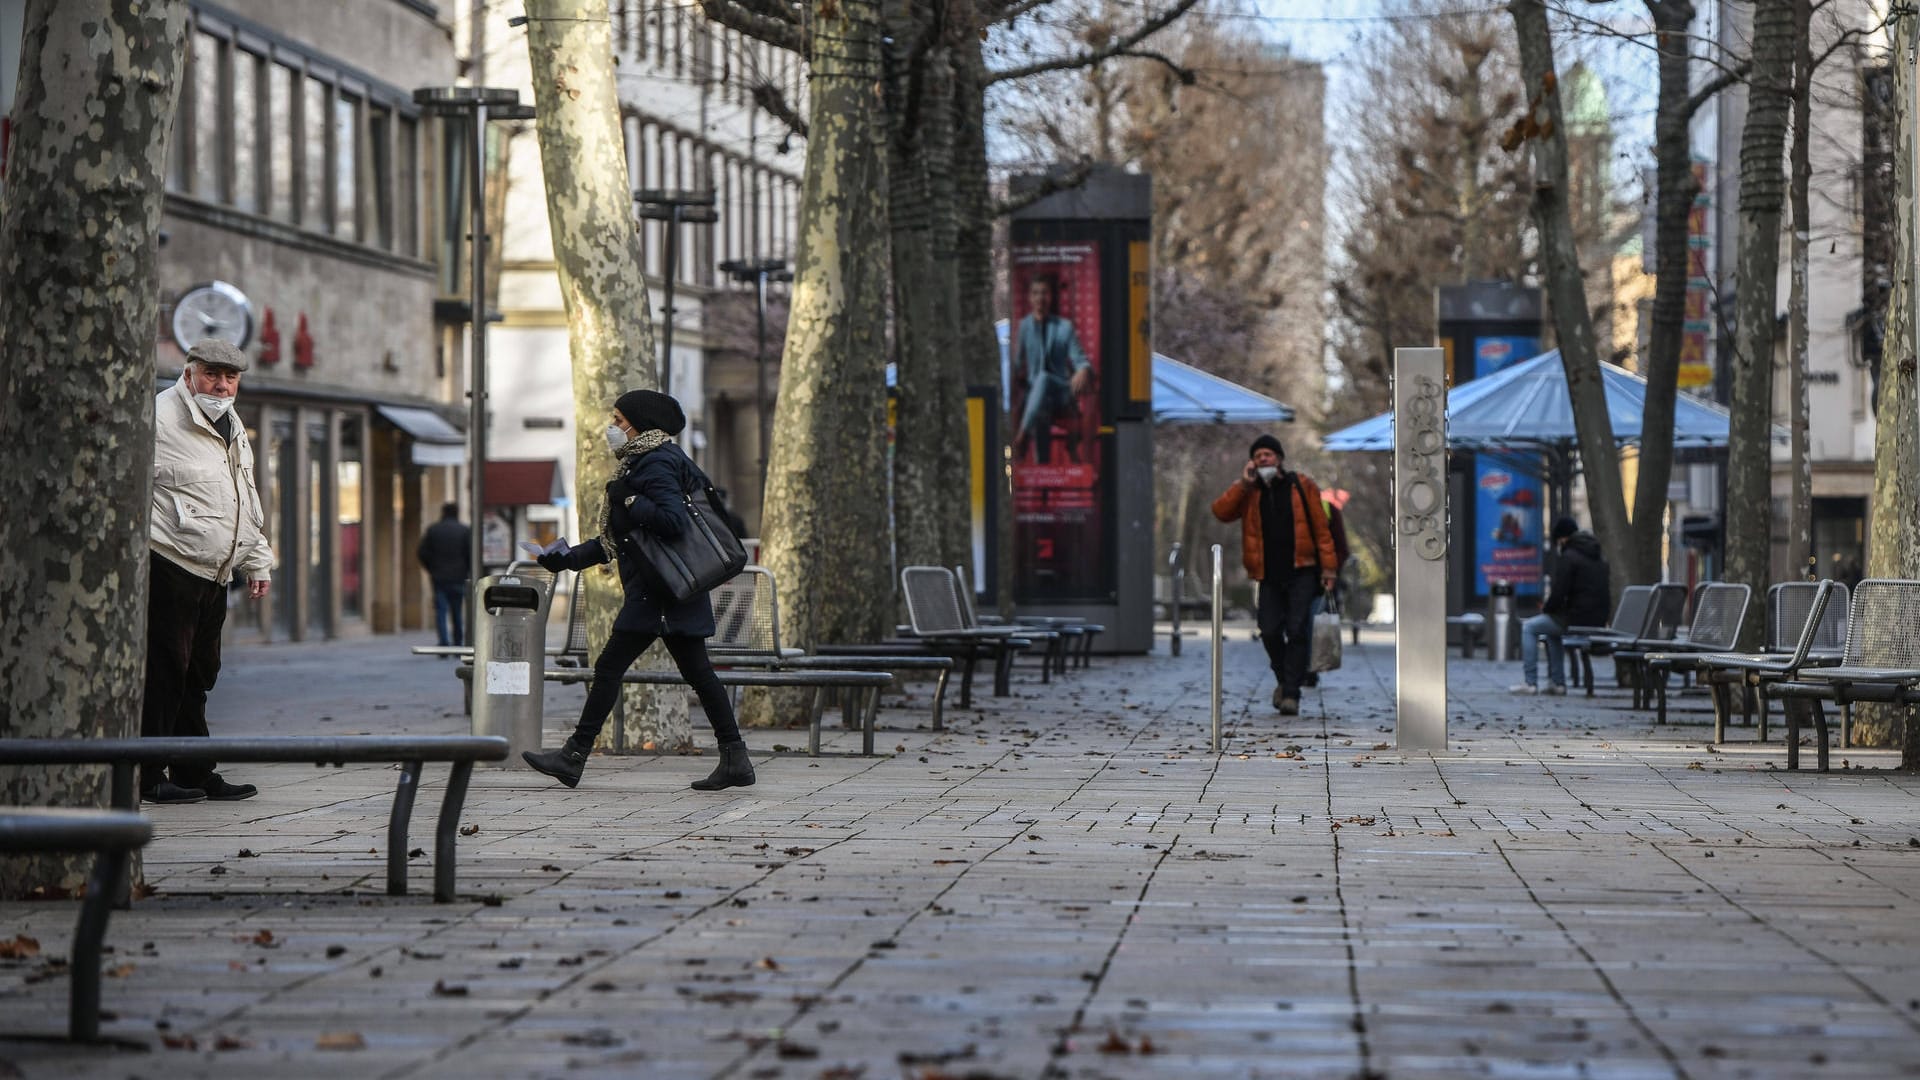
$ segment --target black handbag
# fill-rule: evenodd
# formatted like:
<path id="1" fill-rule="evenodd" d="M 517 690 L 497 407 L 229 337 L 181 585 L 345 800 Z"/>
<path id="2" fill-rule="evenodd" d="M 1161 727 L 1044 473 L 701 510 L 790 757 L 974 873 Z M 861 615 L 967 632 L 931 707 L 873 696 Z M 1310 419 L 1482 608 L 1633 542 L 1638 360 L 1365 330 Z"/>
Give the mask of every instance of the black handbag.
<path id="1" fill-rule="evenodd" d="M 656 582 L 679 604 L 712 590 L 737 575 L 749 562 L 744 548 L 716 507 L 719 501 L 710 484 L 706 484 L 683 496 L 689 519 L 688 527 L 678 538 L 665 539 L 644 528 L 633 529 L 627 537 Z"/>

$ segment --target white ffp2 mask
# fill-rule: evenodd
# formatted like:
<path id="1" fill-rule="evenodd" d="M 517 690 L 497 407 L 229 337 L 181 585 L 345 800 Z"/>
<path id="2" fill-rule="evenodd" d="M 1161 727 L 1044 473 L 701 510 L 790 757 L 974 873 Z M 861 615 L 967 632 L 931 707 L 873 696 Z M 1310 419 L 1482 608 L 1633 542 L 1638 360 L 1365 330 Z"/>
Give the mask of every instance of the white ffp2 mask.
<path id="1" fill-rule="evenodd" d="M 611 450 L 618 452 L 627 442 L 630 436 L 617 425 L 610 424 L 605 430 L 605 437 Z"/>
<path id="2" fill-rule="evenodd" d="M 1260 466 L 1255 470 L 1263 482 L 1271 482 L 1277 475 L 1279 470 L 1274 466 Z"/>
<path id="3" fill-rule="evenodd" d="M 195 399 L 210 420 L 216 421 L 230 409 L 233 403 L 233 399 L 229 397 L 220 397 L 208 394 L 196 394 Z"/>

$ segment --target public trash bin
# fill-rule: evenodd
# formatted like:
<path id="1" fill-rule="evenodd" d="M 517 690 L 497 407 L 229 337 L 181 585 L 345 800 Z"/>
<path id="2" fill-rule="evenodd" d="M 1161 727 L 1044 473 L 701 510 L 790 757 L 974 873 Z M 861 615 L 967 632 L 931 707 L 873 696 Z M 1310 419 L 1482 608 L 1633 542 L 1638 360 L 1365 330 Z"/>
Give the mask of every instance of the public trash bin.
<path id="1" fill-rule="evenodd" d="M 519 764 L 521 751 L 541 749 L 546 628 L 551 579 L 544 571 L 517 572 L 510 568 L 507 573 L 483 577 L 475 587 L 473 628 L 474 656 L 472 726 L 474 735 L 506 737 L 511 749 L 503 765 Z"/>
<path id="2" fill-rule="evenodd" d="M 1517 655 L 1517 628 L 1513 620 L 1514 588 L 1510 582 L 1496 579 L 1489 583 L 1489 610 L 1488 615 L 1491 657 L 1498 660 L 1514 659 Z"/>

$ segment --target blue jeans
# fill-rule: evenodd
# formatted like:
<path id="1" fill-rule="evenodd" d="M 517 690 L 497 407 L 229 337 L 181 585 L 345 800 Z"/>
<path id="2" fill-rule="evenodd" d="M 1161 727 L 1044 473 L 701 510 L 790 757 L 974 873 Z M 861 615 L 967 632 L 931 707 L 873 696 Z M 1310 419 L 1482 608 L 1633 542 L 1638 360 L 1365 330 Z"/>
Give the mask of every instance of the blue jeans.
<path id="1" fill-rule="evenodd" d="M 457 646 L 466 644 L 464 628 L 465 624 L 465 607 L 467 600 L 467 587 L 465 582 L 435 582 L 433 586 L 436 624 L 439 645 L 444 646 Z"/>
<path id="2" fill-rule="evenodd" d="M 1563 643 L 1564 627 L 1553 615 L 1539 614 L 1525 620 L 1521 627 L 1521 648 L 1524 682 L 1538 687 L 1538 639 L 1543 636 L 1547 639 L 1549 677 L 1552 685 L 1562 687 L 1566 686 L 1565 663 L 1565 651 Z"/>

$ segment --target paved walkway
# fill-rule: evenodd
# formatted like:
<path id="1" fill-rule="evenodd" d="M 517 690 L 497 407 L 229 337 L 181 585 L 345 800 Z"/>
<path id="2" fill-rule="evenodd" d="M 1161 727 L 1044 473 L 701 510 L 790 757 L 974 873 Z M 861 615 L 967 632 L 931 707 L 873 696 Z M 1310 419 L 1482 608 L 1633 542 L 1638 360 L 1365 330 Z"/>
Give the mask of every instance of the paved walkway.
<path id="1" fill-rule="evenodd" d="M 1517 665 L 1453 661 L 1453 750 L 1433 756 L 1392 751 L 1392 647 L 1384 637 L 1355 649 L 1295 719 L 1272 714 L 1258 647 L 1240 631 L 1228 645 L 1227 753 L 1207 753 L 1207 650 L 1110 660 L 1044 688 L 1033 670 L 937 735 L 925 729 L 924 699 L 882 710 L 884 758 L 857 758 L 858 735 L 834 730 L 824 758 L 766 752 L 805 733 L 752 732 L 761 783 L 715 796 L 685 790 L 713 757 L 596 758 L 576 792 L 517 769 L 477 776 L 460 845 L 460 903 L 380 893 L 390 769 L 289 766 L 234 770 L 263 791 L 248 803 L 148 808 L 159 829 L 146 861 L 157 895 L 114 917 L 105 993 L 110 1035 L 146 1044 L 148 1053 L 0 1040 L 0 1076 L 702 1077 L 1884 1077 L 1920 1074 L 1920 781 L 1891 772 L 1893 754 L 1836 749 L 1834 774 L 1784 774 L 1781 744 L 1708 747 L 1702 712 L 1656 730 L 1611 690 L 1593 700 L 1508 698 Z M 217 699 L 220 731 L 461 731 L 452 665 L 411 657 L 394 639 L 232 651 Z M 74 906 L 0 904 L 0 940 L 31 934 L 45 955 L 0 963 L 0 1031 L 63 1030 L 66 980 L 44 960 L 67 949 Z M 428 836 L 439 772 L 430 767 L 414 832 Z M 558 733 L 579 698 L 552 699 L 548 724 Z"/>

